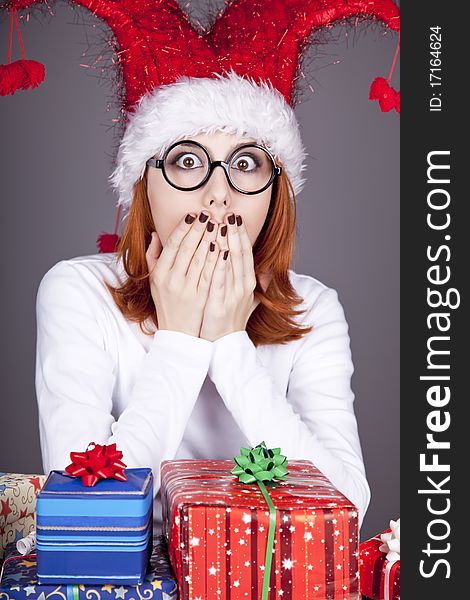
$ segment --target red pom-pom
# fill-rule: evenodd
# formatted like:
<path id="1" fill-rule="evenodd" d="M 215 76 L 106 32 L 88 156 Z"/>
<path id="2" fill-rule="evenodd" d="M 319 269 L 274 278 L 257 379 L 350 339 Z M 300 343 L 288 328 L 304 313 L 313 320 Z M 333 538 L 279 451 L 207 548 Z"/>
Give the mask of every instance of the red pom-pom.
<path id="1" fill-rule="evenodd" d="M 369 98 L 371 100 L 378 100 L 381 108 L 382 112 L 387 112 L 396 107 L 396 99 L 397 93 L 388 83 L 383 77 L 378 77 L 371 83 Z"/>
<path id="2" fill-rule="evenodd" d="M 0 96 L 12 95 L 19 90 L 25 90 L 37 87 L 44 80 L 45 74 L 45 68 L 43 64 L 33 60 L 19 60 L 7 65 L 0 65 Z"/>
<path id="3" fill-rule="evenodd" d="M 33 89 L 43 82 L 45 77 L 45 68 L 43 64 L 37 61 L 33 60 L 22 60 L 17 62 L 22 63 L 22 67 L 24 71 L 24 80 L 22 88 L 24 90 L 29 88 Z"/>
<path id="4" fill-rule="evenodd" d="M 400 91 L 398 91 L 396 95 L 395 109 L 397 113 L 400 113 Z"/>
<path id="5" fill-rule="evenodd" d="M 23 80 L 23 71 L 17 61 L 8 65 L 0 65 L 0 96 L 4 96 L 14 94 L 17 90 L 21 88 Z"/>
<path id="6" fill-rule="evenodd" d="M 119 236 L 116 234 L 103 233 L 97 238 L 97 245 L 100 253 L 109 253 L 116 252 L 118 244 L 120 240 Z"/>

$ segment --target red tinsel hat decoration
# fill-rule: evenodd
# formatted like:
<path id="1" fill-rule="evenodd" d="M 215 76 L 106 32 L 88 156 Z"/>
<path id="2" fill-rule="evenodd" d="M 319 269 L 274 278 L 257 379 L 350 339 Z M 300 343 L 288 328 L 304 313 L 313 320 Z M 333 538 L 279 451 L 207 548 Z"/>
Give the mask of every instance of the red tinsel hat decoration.
<path id="1" fill-rule="evenodd" d="M 94 486 L 101 479 L 106 479 L 111 478 L 126 482 L 127 478 L 124 472 L 126 465 L 121 460 L 123 453 L 116 449 L 116 444 L 106 445 L 101 445 L 90 442 L 85 452 L 71 452 L 70 457 L 72 464 L 68 465 L 65 470 L 67 473 L 75 477 L 81 477 L 83 484 L 88 487 Z"/>
<path id="2" fill-rule="evenodd" d="M 24 90 L 37 87 L 44 80 L 45 74 L 45 69 L 43 64 L 33 60 L 26 60 L 23 42 L 19 25 L 17 11 L 13 8 L 10 14 L 9 41 L 7 65 L 0 64 L 0 96 L 12 95 L 19 90 Z M 13 20 L 15 23 L 18 37 L 22 56 L 22 60 L 11 62 L 11 58 L 13 31 Z"/>
<path id="3" fill-rule="evenodd" d="M 240 75 L 249 76 L 256 80 L 270 80 L 289 104 L 292 100 L 299 57 L 312 32 L 332 25 L 336 22 L 351 17 L 376 17 L 392 30 L 399 31 L 399 7 L 391 0 L 266 0 L 260 1 L 233 0 L 218 17 L 212 28 L 203 35 L 195 31 L 186 15 L 175 0 L 68 0 L 88 9 L 111 28 L 121 49 L 118 60 L 123 72 L 125 89 L 124 108 L 130 112 L 146 92 L 163 85 L 174 83 L 179 75 L 191 77 L 209 77 L 232 68 Z M 6 2 L 5 8 L 23 10 L 46 0 L 11 0 Z"/>
<path id="4" fill-rule="evenodd" d="M 379 21 L 398 33 L 400 26 L 400 10 L 393 0 L 231 0 L 217 15 L 210 29 L 198 33 L 176 0 L 68 0 L 73 4 L 87 8 L 110 28 L 114 37 L 112 45 L 122 76 L 116 82 L 125 131 L 120 143 L 115 168 L 110 179 L 119 196 L 118 204 L 127 210 L 132 200 L 135 185 L 144 175 L 148 158 L 162 154 L 169 144 L 190 135 L 218 130 L 250 137 L 265 145 L 282 164 L 296 196 L 303 188 L 306 153 L 302 143 L 298 123 L 293 110 L 298 85 L 304 76 L 299 70 L 301 60 L 308 46 L 315 42 L 322 30 L 346 20 L 355 25 L 364 20 Z M 372 96 L 379 99 L 382 110 L 389 106 L 391 92 L 381 83 L 374 84 Z M 98 240 L 100 251 L 114 250 L 119 239 L 116 228 L 113 234 L 102 234 Z M 9 0 L 3 7 L 20 10 L 41 4 L 46 0 Z M 399 106 L 396 93 L 392 97 L 395 108 Z"/>

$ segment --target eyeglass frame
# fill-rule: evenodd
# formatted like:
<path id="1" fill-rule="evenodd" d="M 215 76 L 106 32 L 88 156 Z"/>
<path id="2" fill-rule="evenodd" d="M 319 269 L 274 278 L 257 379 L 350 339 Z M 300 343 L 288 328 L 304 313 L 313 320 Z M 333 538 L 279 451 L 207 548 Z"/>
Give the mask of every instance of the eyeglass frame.
<path id="1" fill-rule="evenodd" d="M 214 170 L 217 166 L 221 166 L 224 170 L 228 182 L 231 187 L 240 193 L 247 195 L 256 195 L 266 190 L 282 172 L 282 167 L 276 164 L 275 160 L 271 153 L 264 147 L 255 143 L 247 143 L 235 148 L 226 161 L 212 161 L 208 151 L 202 144 L 196 141 L 184 139 L 173 143 L 165 152 L 162 159 L 158 159 L 153 157 L 146 161 L 146 165 L 156 168 L 161 169 L 165 179 L 172 187 L 181 191 L 193 191 L 204 186 L 210 178 Z M 207 156 L 209 168 L 207 173 L 201 183 L 190 188 L 182 187 L 178 186 L 170 181 L 165 171 L 164 164 L 167 157 L 170 151 L 177 146 L 186 143 L 195 145 L 202 149 Z M 270 157 L 272 164 L 272 172 L 269 180 L 260 190 L 249 192 L 239 189 L 231 180 L 229 172 L 230 167 L 230 163 L 237 152 L 246 147 L 255 147 L 264 151 Z"/>

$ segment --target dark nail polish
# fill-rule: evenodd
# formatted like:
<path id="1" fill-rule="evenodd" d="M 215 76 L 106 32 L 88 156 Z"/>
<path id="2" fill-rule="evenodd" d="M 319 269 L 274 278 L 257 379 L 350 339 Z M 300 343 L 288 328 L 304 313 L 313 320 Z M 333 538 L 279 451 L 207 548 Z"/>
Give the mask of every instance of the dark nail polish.
<path id="1" fill-rule="evenodd" d="M 228 217 L 228 223 L 232 225 L 235 224 L 235 216 L 236 215 L 232 214 Z"/>
<path id="2" fill-rule="evenodd" d="M 238 215 L 236 216 L 237 226 L 240 226 L 242 223 L 242 219 L 240 215 Z"/>
<path id="3" fill-rule="evenodd" d="M 192 224 L 195 219 L 195 217 L 190 214 L 187 214 L 185 218 L 185 222 L 188 224 Z"/>
<path id="4" fill-rule="evenodd" d="M 212 253 L 215 249 L 215 244 L 212 242 L 210 242 L 210 250 Z"/>
<path id="5" fill-rule="evenodd" d="M 221 236 L 224 237 L 227 235 L 227 225 L 223 225 L 221 229 Z"/>
<path id="6" fill-rule="evenodd" d="M 215 226 L 213 222 L 209 221 L 207 224 L 207 231 L 212 232 L 214 230 L 214 226 Z"/>
<path id="7" fill-rule="evenodd" d="M 204 213 L 200 213 L 199 217 L 199 221 L 202 223 L 205 223 L 209 217 L 210 216 Z"/>
<path id="8" fill-rule="evenodd" d="M 223 260 L 227 260 L 229 252 L 229 250 L 225 250 L 223 257 Z"/>

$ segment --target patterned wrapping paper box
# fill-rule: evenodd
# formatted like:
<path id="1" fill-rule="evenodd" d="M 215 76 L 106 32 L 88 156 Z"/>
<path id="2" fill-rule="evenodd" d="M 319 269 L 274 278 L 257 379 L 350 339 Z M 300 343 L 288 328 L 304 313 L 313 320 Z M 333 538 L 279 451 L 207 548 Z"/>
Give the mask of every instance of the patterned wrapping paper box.
<path id="1" fill-rule="evenodd" d="M 21 474 L 0 472 L 0 527 L 4 527 L 28 515 L 34 514 L 36 506 L 36 498 L 46 479 L 46 475 Z"/>
<path id="2" fill-rule="evenodd" d="M 245 485 L 229 472 L 235 466 L 231 460 L 202 461 L 196 460 L 174 460 L 161 463 L 161 484 L 163 532 L 169 544 L 169 554 L 179 585 L 182 600 L 218 599 L 223 600 L 261 599 L 269 522 L 269 510 L 258 485 Z M 354 600 L 359 599 L 358 538 L 358 513 L 356 507 L 339 492 L 310 461 L 289 461 L 289 476 L 276 488 L 268 491 L 276 510 L 276 533 L 270 582 L 270 600 L 299 600 L 304 598 Z"/>
<path id="3" fill-rule="evenodd" d="M 391 563 L 386 557 L 386 553 L 379 549 L 383 542 L 379 535 L 361 543 L 359 560 L 361 584 L 361 591 L 365 600 L 400 600 L 400 561 Z M 382 533 L 390 533 L 391 529 L 389 528 Z"/>
<path id="4" fill-rule="evenodd" d="M 35 527 L 36 498 L 46 479 L 46 475 L 8 473 L 0 472 L 0 564 L 3 557 L 4 549 L 9 542 L 16 541 L 29 534 Z"/>
<path id="5" fill-rule="evenodd" d="M 9 543 L 13 542 L 15 543 L 19 540 L 25 537 L 30 533 L 36 530 L 36 519 L 35 514 L 32 514 L 20 519 L 17 521 L 6 526 L 0 538 L 0 567 L 3 560 L 4 550 Z"/>
<path id="6" fill-rule="evenodd" d="M 125 469 L 126 481 L 107 479 L 100 480 L 93 487 L 86 487 L 79 478 L 73 477 L 62 471 L 52 471 L 38 496 L 37 503 L 37 545 L 38 579 L 41 584 L 56 583 L 62 584 L 79 582 L 84 584 L 105 583 L 137 584 L 143 582 L 152 546 L 153 510 L 153 478 L 151 469 L 147 468 Z"/>
<path id="7" fill-rule="evenodd" d="M 38 585 L 37 580 L 37 569 L 35 552 L 27 556 L 22 556 L 17 552 L 15 544 L 9 544 L 6 549 L 6 555 L 2 574 L 0 578 L 0 599 L 5 600 L 71 600 L 115 600 L 119 598 L 126 600 L 177 600 L 177 585 L 168 558 L 166 544 L 162 536 L 154 538 L 154 545 L 148 572 L 143 582 L 136 586 L 129 586 L 108 584 L 97 586 L 77 584 L 65 585 Z"/>

